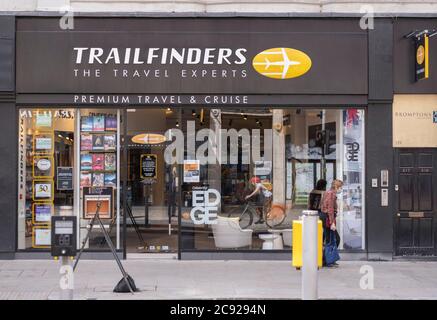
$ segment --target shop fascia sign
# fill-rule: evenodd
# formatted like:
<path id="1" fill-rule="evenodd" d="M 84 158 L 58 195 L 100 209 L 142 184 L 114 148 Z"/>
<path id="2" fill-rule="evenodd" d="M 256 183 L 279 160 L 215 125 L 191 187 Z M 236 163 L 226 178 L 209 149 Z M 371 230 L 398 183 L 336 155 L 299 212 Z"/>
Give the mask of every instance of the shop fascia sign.
<path id="1" fill-rule="evenodd" d="M 227 65 L 238 66 L 244 66 L 248 60 L 246 48 L 187 48 L 114 48 L 116 47 L 106 49 L 98 47 L 73 47 L 75 64 L 83 66 L 112 65 L 117 67 L 112 69 L 111 73 L 113 77 L 127 77 L 128 70 L 120 70 L 117 66 L 132 66 L 157 65 L 162 66 L 180 64 L 191 68 L 195 66 Z M 264 50 L 255 55 L 252 59 L 252 66 L 255 71 L 268 78 L 284 80 L 301 76 L 310 70 L 312 62 L 309 56 L 300 50 L 282 47 L 277 47 Z M 151 75 L 150 69 L 135 70 L 129 75 L 134 78 Z M 195 70 L 182 69 L 179 76 L 186 77 L 197 73 Z M 94 74 L 97 78 L 103 76 L 100 70 L 95 70 Z M 170 77 L 169 70 L 162 70 L 163 77 Z M 247 77 L 247 70 L 241 70 L 240 76 L 243 78 Z M 78 68 L 73 71 L 76 77 L 82 76 Z M 211 77 L 220 77 L 220 73 L 211 73 Z M 90 76 L 87 71 L 84 76 Z M 201 74 L 206 70 L 200 70 Z"/>
<path id="2" fill-rule="evenodd" d="M 416 30 L 411 32 L 404 37 L 408 39 L 410 38 L 414 40 L 414 45 L 415 53 L 414 57 L 415 73 L 415 81 L 417 81 L 429 78 L 429 39 L 437 34 L 437 30 L 433 30 L 431 31 L 426 29 L 424 30 Z"/>

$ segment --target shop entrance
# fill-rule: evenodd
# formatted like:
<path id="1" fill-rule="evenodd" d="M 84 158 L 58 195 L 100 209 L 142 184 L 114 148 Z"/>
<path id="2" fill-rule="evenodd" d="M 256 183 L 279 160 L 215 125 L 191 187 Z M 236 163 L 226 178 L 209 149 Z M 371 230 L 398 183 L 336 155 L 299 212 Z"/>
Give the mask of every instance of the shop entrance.
<path id="1" fill-rule="evenodd" d="M 167 165 L 163 158 L 166 145 L 165 133 L 167 129 L 175 128 L 178 112 L 169 108 L 161 108 L 151 109 L 128 109 L 125 147 L 127 152 L 126 158 L 127 162 L 122 167 L 127 170 L 126 219 L 126 253 L 144 253 L 178 252 L 178 233 L 177 186 L 177 166 Z"/>
<path id="2" fill-rule="evenodd" d="M 395 183 L 398 190 L 396 194 L 395 231 L 395 237 L 396 255 L 401 256 L 405 255 L 412 256 L 431 256 L 436 255 L 436 212 L 437 194 L 434 189 L 437 185 L 437 172 L 435 165 L 437 158 L 437 149 L 397 149 L 395 159 L 395 167 L 397 171 L 395 177 Z"/>

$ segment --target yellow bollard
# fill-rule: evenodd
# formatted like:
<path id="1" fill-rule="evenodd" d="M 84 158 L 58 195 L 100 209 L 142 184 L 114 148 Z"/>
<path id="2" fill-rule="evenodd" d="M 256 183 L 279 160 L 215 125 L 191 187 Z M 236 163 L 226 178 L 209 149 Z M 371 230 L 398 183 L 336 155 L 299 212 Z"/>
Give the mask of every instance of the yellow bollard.
<path id="1" fill-rule="evenodd" d="M 302 266 L 302 220 L 293 220 L 292 237 L 292 266 L 299 270 Z M 323 247 L 323 230 L 322 223 L 319 219 L 318 224 L 318 267 L 320 268 L 322 267 Z"/>

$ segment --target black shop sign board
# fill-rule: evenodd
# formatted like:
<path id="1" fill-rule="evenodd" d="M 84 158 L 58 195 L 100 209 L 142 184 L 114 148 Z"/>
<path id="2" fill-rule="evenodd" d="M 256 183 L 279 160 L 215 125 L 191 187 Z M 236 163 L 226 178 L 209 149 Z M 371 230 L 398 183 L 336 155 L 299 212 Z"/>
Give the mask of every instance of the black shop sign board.
<path id="1" fill-rule="evenodd" d="M 156 179 L 157 177 L 157 155 L 153 154 L 142 154 L 140 160 L 140 170 L 141 178 L 144 179 Z"/>

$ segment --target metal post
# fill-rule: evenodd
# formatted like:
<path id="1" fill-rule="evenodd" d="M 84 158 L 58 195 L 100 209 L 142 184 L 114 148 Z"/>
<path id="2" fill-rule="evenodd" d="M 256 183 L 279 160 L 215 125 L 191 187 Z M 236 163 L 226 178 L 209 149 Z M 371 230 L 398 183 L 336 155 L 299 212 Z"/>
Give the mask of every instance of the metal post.
<path id="1" fill-rule="evenodd" d="M 144 187 L 145 189 L 145 219 L 144 226 L 147 227 L 149 226 L 149 193 L 150 191 L 148 183 L 147 185 L 146 183 Z"/>
<path id="2" fill-rule="evenodd" d="M 60 272 L 61 276 L 60 283 L 60 300 L 73 300 L 74 280 L 74 274 L 73 269 L 70 264 L 70 259 L 66 256 L 62 256 L 61 259 L 61 263 Z"/>
<path id="3" fill-rule="evenodd" d="M 318 247 L 317 243 L 318 239 L 318 212 L 313 210 L 305 210 L 303 213 L 302 240 L 302 290 L 301 292 L 303 300 L 316 300 L 318 296 L 318 257 Z"/>

